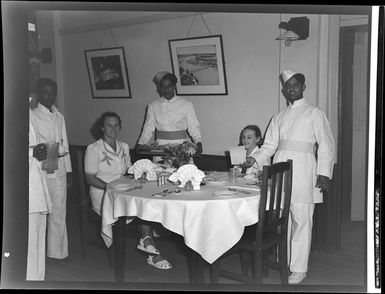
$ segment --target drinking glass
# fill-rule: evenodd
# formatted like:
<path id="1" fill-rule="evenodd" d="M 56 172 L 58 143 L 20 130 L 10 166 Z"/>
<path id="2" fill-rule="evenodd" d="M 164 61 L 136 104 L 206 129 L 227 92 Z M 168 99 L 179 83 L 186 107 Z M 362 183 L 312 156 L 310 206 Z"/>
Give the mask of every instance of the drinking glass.
<path id="1" fill-rule="evenodd" d="M 47 157 L 46 159 L 42 161 L 42 169 L 47 171 L 47 173 L 54 173 L 54 171 L 58 169 L 58 160 L 59 142 L 49 141 L 45 143 L 47 147 Z"/>
<path id="2" fill-rule="evenodd" d="M 237 179 L 240 173 L 239 168 L 235 167 L 234 167 L 230 168 L 230 169 L 228 173 L 229 183 L 233 185 L 235 185 L 237 183 Z"/>

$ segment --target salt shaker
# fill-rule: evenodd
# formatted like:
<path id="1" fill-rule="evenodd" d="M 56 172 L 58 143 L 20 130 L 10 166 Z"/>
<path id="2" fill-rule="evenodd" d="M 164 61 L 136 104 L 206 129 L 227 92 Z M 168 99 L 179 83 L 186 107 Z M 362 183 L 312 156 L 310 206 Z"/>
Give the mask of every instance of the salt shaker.
<path id="1" fill-rule="evenodd" d="M 159 177 L 158 175 L 158 186 L 162 186 L 165 185 L 165 176 L 160 175 Z"/>
<path id="2" fill-rule="evenodd" d="M 191 191 L 193 189 L 192 182 L 191 181 L 187 181 L 187 183 L 185 185 L 185 190 L 187 191 Z"/>
<path id="3" fill-rule="evenodd" d="M 147 177 L 147 173 L 145 172 L 143 172 L 142 176 L 139 178 L 139 182 L 142 183 L 146 183 L 147 182 L 147 178 L 145 177 Z"/>

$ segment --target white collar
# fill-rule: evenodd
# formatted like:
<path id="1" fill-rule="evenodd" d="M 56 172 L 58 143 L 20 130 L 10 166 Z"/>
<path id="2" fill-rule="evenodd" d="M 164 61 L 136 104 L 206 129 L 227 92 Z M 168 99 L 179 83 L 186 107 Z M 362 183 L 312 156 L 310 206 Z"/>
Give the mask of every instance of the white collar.
<path id="1" fill-rule="evenodd" d="M 180 99 L 180 97 L 176 95 L 175 94 L 173 98 L 169 100 L 163 97 L 160 97 L 160 100 L 163 102 L 173 102 L 179 99 Z"/>
<path id="2" fill-rule="evenodd" d="M 248 157 L 252 156 L 255 151 L 259 149 L 259 148 L 258 144 L 251 152 L 248 156 L 250 156 Z"/>
<path id="3" fill-rule="evenodd" d="M 54 106 L 56 105 L 52 105 L 52 112 L 46 107 L 39 102 L 37 106 L 37 108 L 41 111 L 46 113 L 50 113 L 53 114 L 54 112 L 58 112 L 58 109 Z"/>
<path id="4" fill-rule="evenodd" d="M 295 100 L 293 104 L 292 105 L 289 101 L 289 107 L 291 108 L 295 108 L 303 105 L 307 102 L 306 101 L 304 98 L 300 98 L 302 99 Z"/>
<path id="5" fill-rule="evenodd" d="M 115 140 L 116 144 L 116 152 L 114 151 L 112 147 L 108 144 L 101 138 L 100 141 L 101 144 L 105 150 L 106 151 L 114 155 L 118 156 L 122 150 L 124 153 L 123 149 L 118 141 L 119 140 Z"/>

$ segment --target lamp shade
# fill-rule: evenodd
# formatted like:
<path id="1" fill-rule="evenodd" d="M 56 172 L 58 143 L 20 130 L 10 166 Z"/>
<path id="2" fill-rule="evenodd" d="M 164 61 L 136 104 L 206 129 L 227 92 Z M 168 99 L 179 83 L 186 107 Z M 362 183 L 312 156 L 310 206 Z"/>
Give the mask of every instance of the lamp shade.
<path id="1" fill-rule="evenodd" d="M 297 34 L 292 31 L 289 30 L 287 31 L 276 38 L 276 40 L 298 40 L 300 38 Z"/>

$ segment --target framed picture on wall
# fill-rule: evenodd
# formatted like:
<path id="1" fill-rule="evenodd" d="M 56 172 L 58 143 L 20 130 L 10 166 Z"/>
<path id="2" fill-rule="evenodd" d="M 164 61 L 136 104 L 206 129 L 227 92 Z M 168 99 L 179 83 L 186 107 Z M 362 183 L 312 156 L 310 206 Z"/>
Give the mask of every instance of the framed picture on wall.
<path id="1" fill-rule="evenodd" d="M 123 47 L 117 47 L 113 48 L 107 48 L 92 50 L 85 50 L 85 55 L 89 78 L 93 98 L 131 98 L 131 94 L 127 71 L 126 61 Z"/>
<path id="2" fill-rule="evenodd" d="M 227 87 L 222 39 L 222 35 L 215 35 L 211 36 L 169 40 L 169 48 L 173 72 L 178 79 L 176 90 L 177 95 L 228 95 Z"/>

